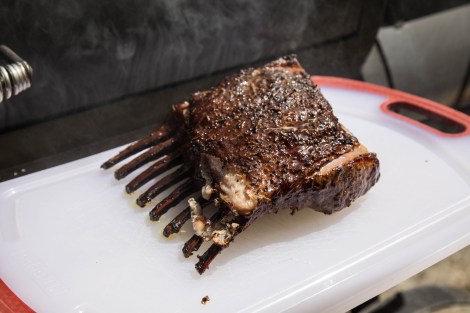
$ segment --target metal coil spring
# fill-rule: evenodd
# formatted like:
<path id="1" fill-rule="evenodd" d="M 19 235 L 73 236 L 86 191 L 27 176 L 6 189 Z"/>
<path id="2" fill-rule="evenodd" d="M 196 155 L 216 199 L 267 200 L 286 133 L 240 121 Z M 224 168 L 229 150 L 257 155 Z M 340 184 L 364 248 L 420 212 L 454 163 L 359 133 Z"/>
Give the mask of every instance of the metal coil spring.
<path id="1" fill-rule="evenodd" d="M 0 45 L 0 54 L 9 62 L 14 62 L 0 67 L 0 103 L 5 100 L 17 95 L 31 86 L 31 82 L 33 71 L 27 62 L 22 59 L 10 49 L 4 45 Z"/>

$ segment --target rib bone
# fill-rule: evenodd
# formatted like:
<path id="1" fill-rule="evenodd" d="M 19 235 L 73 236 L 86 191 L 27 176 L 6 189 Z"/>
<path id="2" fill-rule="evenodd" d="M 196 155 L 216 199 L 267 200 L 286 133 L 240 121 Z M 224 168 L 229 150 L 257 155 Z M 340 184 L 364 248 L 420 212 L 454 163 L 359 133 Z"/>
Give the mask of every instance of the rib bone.
<path id="1" fill-rule="evenodd" d="M 216 244 L 212 244 L 208 250 L 201 256 L 198 256 L 199 260 L 195 266 L 195 267 L 199 274 L 203 274 L 204 273 L 206 269 L 208 269 L 210 264 L 218 254 L 222 251 L 223 247 L 220 246 Z"/>
<path id="2" fill-rule="evenodd" d="M 247 221 L 243 216 L 239 216 L 237 220 L 239 224 L 230 238 L 230 241 L 225 244 L 226 245 L 221 245 L 214 243 L 208 249 L 202 256 L 198 256 L 199 260 L 195 266 L 195 267 L 199 274 L 204 274 L 205 270 L 209 268 L 210 263 L 214 260 L 217 255 L 220 254 L 223 249 L 227 248 L 229 244 L 233 241 L 234 237 L 241 233 L 245 228 Z"/>
<path id="3" fill-rule="evenodd" d="M 174 166 L 182 163 L 182 151 L 181 149 L 173 153 L 168 154 L 157 161 L 150 167 L 143 172 L 126 185 L 126 192 L 130 193 L 136 190 L 146 183 L 169 169 Z"/>
<path id="4" fill-rule="evenodd" d="M 184 245 L 182 251 L 183 251 L 183 255 L 187 258 L 193 254 L 193 252 L 197 251 L 200 247 L 204 240 L 205 239 L 201 237 L 196 235 L 193 235 Z M 211 216 L 210 221 L 211 224 L 215 224 L 222 220 L 225 215 L 229 212 L 229 209 L 225 207 L 221 207 L 218 211 Z"/>
<path id="5" fill-rule="evenodd" d="M 161 201 L 150 211 L 149 216 L 150 214 L 150 219 L 154 221 L 158 221 L 162 215 L 163 215 L 170 209 L 175 206 L 185 198 L 194 192 L 199 189 L 196 183 L 191 179 L 190 179 L 184 183 L 176 188 L 173 192 Z"/>
<path id="6" fill-rule="evenodd" d="M 190 207 L 188 206 L 182 211 L 165 227 L 163 231 L 163 236 L 168 237 L 172 234 L 178 233 L 183 225 L 189 220 L 191 216 Z M 200 203 L 203 208 L 212 203 L 208 201 L 204 201 L 203 197 L 198 197 L 197 201 Z"/>
<path id="7" fill-rule="evenodd" d="M 116 164 L 129 157 L 137 153 L 157 144 L 173 135 L 175 130 L 174 126 L 163 124 L 159 129 L 153 132 L 144 138 L 129 146 L 115 156 L 110 159 L 101 165 L 101 168 L 106 169 L 110 168 Z"/>
<path id="8" fill-rule="evenodd" d="M 179 143 L 179 137 L 170 137 L 170 138 L 154 146 L 117 170 L 116 169 L 115 175 L 115 179 L 119 180 L 125 177 L 148 162 L 158 159 L 166 153 L 172 150 L 177 143 Z"/>
<path id="9" fill-rule="evenodd" d="M 146 191 L 137 198 L 136 202 L 140 207 L 144 207 L 148 203 L 164 190 L 184 179 L 190 176 L 192 172 L 192 168 L 184 166 L 162 178 L 153 185 Z"/>

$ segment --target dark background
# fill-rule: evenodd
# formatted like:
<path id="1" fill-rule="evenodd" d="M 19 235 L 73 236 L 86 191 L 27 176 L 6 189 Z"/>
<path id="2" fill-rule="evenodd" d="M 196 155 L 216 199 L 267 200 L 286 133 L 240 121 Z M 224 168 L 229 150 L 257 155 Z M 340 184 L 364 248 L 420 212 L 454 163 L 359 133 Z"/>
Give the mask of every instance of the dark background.
<path id="1" fill-rule="evenodd" d="M 211 86 L 227 74 L 247 66 L 255 66 L 286 54 L 296 53 L 308 73 L 362 79 L 361 68 L 373 47 L 377 45 L 377 33 L 381 27 L 409 21 L 464 5 L 469 1 L 436 1 L 332 0 L 301 1 L 243 0 L 234 1 L 170 0 L 118 0 L 114 1 L 74 0 L 2 0 L 0 11 L 0 43 L 9 46 L 34 68 L 32 88 L 0 104 L 0 181 L 66 162 L 135 140 L 153 128 L 162 118 L 171 104 L 187 98 L 191 93 Z"/>
<path id="2" fill-rule="evenodd" d="M 43 0 L 33 1 L 9 1 L 2 9 L 4 13 L 1 42 L 9 46 L 29 62 L 35 70 L 34 88 L 0 110 L 2 123 L 0 130 L 7 130 L 46 118 L 54 117 L 95 106 L 111 100 L 263 60 L 294 52 L 298 53 L 305 67 L 315 73 L 358 77 L 358 71 L 367 54 L 381 20 L 384 4 L 380 1 L 276 1 L 268 0 L 248 1 L 208 1 L 204 0 L 166 1 L 147 0 L 121 1 L 70 0 L 66 1 Z"/>

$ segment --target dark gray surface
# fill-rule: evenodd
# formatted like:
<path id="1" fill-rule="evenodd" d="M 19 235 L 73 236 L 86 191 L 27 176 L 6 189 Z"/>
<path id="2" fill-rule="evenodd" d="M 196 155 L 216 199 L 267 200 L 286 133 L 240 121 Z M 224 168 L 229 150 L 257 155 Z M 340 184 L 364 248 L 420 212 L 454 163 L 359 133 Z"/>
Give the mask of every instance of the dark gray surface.
<path id="1" fill-rule="evenodd" d="M 192 91 L 208 88 L 223 76 L 219 74 L 203 80 L 194 81 L 127 98 L 88 110 L 25 127 L 0 134 L 0 181 L 3 181 L 68 162 L 137 140 L 155 128 L 169 110 L 171 104 L 185 99 Z"/>
<path id="2" fill-rule="evenodd" d="M 128 0 L 106 1 L 4 0 L 0 9 L 0 42 L 9 46 L 31 64 L 35 72 L 32 88 L 0 105 L 0 182 L 9 179 L 96 153 L 137 139 L 157 125 L 172 104 L 188 98 L 192 92 L 205 89 L 219 81 L 224 75 L 243 67 L 262 64 L 287 53 L 296 53 L 303 65 L 310 73 L 359 78 L 360 68 L 369 51 L 381 22 L 385 2 L 373 0 L 258 1 Z"/>
<path id="3" fill-rule="evenodd" d="M 3 0 L 0 9 L 0 43 L 7 45 L 29 62 L 35 71 L 32 89 L 4 104 L 0 104 L 0 132 L 91 108 L 122 97 L 199 77 L 219 71 L 295 52 L 301 54 L 306 69 L 315 73 L 344 76 L 357 76 L 380 24 L 385 1 L 369 0 L 303 0 L 299 1 L 243 0 L 231 1 L 173 0 L 70 0 L 66 1 L 50 0 Z"/>
<path id="4" fill-rule="evenodd" d="M 462 312 L 467 312 L 470 308 L 470 294 L 467 290 L 444 286 L 435 286 L 420 286 L 413 289 L 401 292 L 386 300 L 372 304 L 359 312 L 364 313 L 427 313 L 436 312 L 444 308 L 449 308 L 455 306 L 462 308 Z"/>

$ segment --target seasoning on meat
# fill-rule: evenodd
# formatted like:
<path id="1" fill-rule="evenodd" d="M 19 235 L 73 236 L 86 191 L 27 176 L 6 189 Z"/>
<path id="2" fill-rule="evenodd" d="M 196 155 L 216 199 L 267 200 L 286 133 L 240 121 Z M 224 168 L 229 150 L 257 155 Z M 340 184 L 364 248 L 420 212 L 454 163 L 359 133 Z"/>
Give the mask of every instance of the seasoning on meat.
<path id="1" fill-rule="evenodd" d="M 127 192 L 132 192 L 170 168 L 181 163 L 180 168 L 156 182 L 136 200 L 142 207 L 168 187 L 184 180 L 171 194 L 158 203 L 150 212 L 151 220 L 157 220 L 171 208 L 192 194 L 187 207 L 164 228 L 165 236 L 178 232 L 186 221 L 191 220 L 195 235 L 183 246 L 183 252 L 186 257 L 198 250 L 203 241 L 213 241 L 212 246 L 200 257 L 195 269 L 202 274 L 218 253 L 232 242 L 236 236 L 264 214 L 277 212 L 282 209 L 288 209 L 293 212 L 306 207 L 328 214 L 341 210 L 370 189 L 379 179 L 379 162 L 375 154 L 359 143 L 358 139 L 339 122 L 327 101 L 294 56 L 286 56 L 257 69 L 247 69 L 226 78 L 218 85 L 209 90 L 193 94 L 189 101 L 174 106 L 168 118 L 159 129 L 103 164 L 102 168 L 107 168 L 137 152 L 148 150 L 116 171 L 115 176 L 119 180 L 148 162 L 156 160 L 154 164 L 131 181 L 126 187 Z M 210 219 L 204 215 L 204 208 L 213 204 L 219 209 Z"/>

